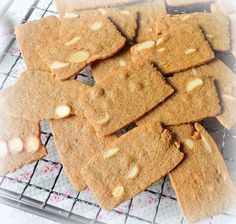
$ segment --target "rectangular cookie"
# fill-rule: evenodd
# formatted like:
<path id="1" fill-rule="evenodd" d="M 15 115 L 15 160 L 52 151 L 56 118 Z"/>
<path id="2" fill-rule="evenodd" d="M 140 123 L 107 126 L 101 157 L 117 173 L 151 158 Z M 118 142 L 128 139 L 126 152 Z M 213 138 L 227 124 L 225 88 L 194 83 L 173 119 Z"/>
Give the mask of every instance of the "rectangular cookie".
<path id="1" fill-rule="evenodd" d="M 39 51 L 39 55 L 46 63 L 48 67 L 56 76 L 59 80 L 65 80 L 77 74 L 89 64 L 92 62 L 110 57 L 120 50 L 125 45 L 126 39 L 118 31 L 115 25 L 106 17 L 97 12 L 90 12 L 86 11 L 79 14 L 73 14 L 63 21 L 61 29 L 68 34 L 61 36 L 60 40 L 48 45 Z"/>
<path id="2" fill-rule="evenodd" d="M 80 171 L 83 167 L 95 153 L 97 153 L 118 138 L 114 135 L 101 138 L 97 137 L 94 128 L 92 127 L 84 116 L 81 110 L 78 115 L 74 115 L 68 118 L 59 120 L 50 120 L 50 125 L 55 143 L 65 172 L 68 178 L 71 182 L 74 187 L 78 192 L 84 189 L 86 185 L 82 177 L 81 176 Z"/>
<path id="3" fill-rule="evenodd" d="M 93 193 L 99 204 L 102 208 L 110 210 L 123 202 L 132 198 L 155 182 L 158 181 L 180 163 L 184 156 L 184 154 L 179 151 L 179 144 L 173 140 L 171 134 L 167 129 L 163 129 L 160 124 L 154 122 L 136 128 L 122 136 L 100 152 L 95 155 L 84 167 L 81 172 L 81 173 L 89 188 Z"/>
<path id="4" fill-rule="evenodd" d="M 188 223 L 194 223 L 201 220 L 226 211 L 236 207 L 236 202 L 235 197 L 236 193 L 236 189 L 229 175 L 227 168 L 220 152 L 215 142 L 206 130 L 200 124 L 195 124 L 195 126 L 189 125 L 185 125 L 177 127 L 170 127 L 170 129 L 176 136 L 183 146 L 183 151 L 186 156 L 185 160 L 172 171 L 169 174 L 172 185 L 177 196 L 177 199 L 185 218 Z"/>
<path id="5" fill-rule="evenodd" d="M 166 14 L 166 9 L 164 0 L 154 0 L 152 1 L 142 2 L 130 5 L 124 8 L 138 13 L 138 26 L 136 40 L 137 42 L 141 42 L 149 40 L 155 40 L 157 36 L 155 32 L 155 25 L 157 16 L 164 14 Z"/>
<path id="6" fill-rule="evenodd" d="M 233 127 L 236 123 L 236 116 L 235 118 L 236 112 L 236 74 L 221 61 L 217 59 L 212 62 L 202 66 L 200 66 L 192 70 L 189 70 L 180 74 L 188 76 L 190 76 L 194 74 L 196 77 L 208 77 L 213 78 L 216 82 L 216 84 L 220 99 L 221 100 L 222 112 L 221 114 L 217 116 L 217 118 L 221 123 L 223 126 L 229 129 Z M 175 75 L 178 76 L 178 74 Z"/>
<path id="7" fill-rule="evenodd" d="M 48 67 L 44 62 L 39 56 L 38 51 L 48 45 L 52 43 L 58 39 L 59 35 L 60 21 L 54 16 L 49 16 L 39 20 L 31 21 L 24 24 L 17 25 L 15 32 L 17 41 L 25 63 L 28 69 L 36 70 L 49 71 Z"/>
<path id="8" fill-rule="evenodd" d="M 17 81 L 16 84 L 4 90 L 2 95 L 1 100 L 7 113 L 14 117 L 28 119 L 26 120 L 38 121 L 46 119 L 59 119 L 67 117 L 72 114 L 78 113 L 81 109 L 80 105 L 79 100 L 81 96 L 89 87 L 82 83 L 76 80 L 68 80 L 63 82 L 55 79 L 51 73 L 34 70 L 28 70 L 21 74 L 20 80 Z"/>
<path id="9" fill-rule="evenodd" d="M 42 143 L 40 137 L 40 126 L 39 122 L 30 122 L 22 119 L 18 119 L 11 117 L 7 115 L 2 104 L 0 103 L 0 109 L 1 113 L 0 120 L 0 175 L 2 176 L 11 173 L 27 164 L 31 163 L 42 158 L 48 154 Z M 2 90 L 0 93 L 0 100 L 2 95 Z"/>
<path id="10" fill-rule="evenodd" d="M 127 70 L 114 77 L 115 76 L 109 77 L 88 90 L 82 97 L 81 105 L 83 108 L 86 116 L 90 122 L 95 128 L 99 136 L 105 136 L 114 133 L 127 125 L 135 121 L 163 101 L 174 92 L 173 88 L 169 85 L 166 82 L 160 73 L 150 64 L 144 64 L 142 65 L 130 66 Z"/>
<path id="11" fill-rule="evenodd" d="M 147 60 L 153 62 L 163 74 L 170 74 L 188 69 L 205 63 L 214 59 L 214 53 L 211 49 L 209 44 L 200 28 L 190 23 L 183 23 L 176 27 L 172 27 L 166 32 L 160 35 L 157 40 L 153 40 L 140 43 L 135 45 L 131 48 L 132 60 L 138 63 Z"/>
<path id="12" fill-rule="evenodd" d="M 198 121 L 210 117 L 214 117 L 221 113 L 221 108 L 219 104 L 219 100 L 216 88 L 214 82 L 211 78 L 205 77 L 198 77 L 194 74 L 187 73 L 180 73 L 176 75 L 167 79 L 172 87 L 177 91 L 164 102 L 156 108 L 140 119 L 137 123 L 138 125 L 147 123 L 151 120 L 155 120 L 160 122 L 166 125 L 176 125 Z"/>
<path id="13" fill-rule="evenodd" d="M 182 6 L 193 5 L 198 4 L 202 4 L 214 2 L 217 0 L 166 0 L 167 4 L 170 6 L 177 7 Z"/>
<path id="14" fill-rule="evenodd" d="M 158 16 L 156 26 L 157 34 L 161 34 L 167 32 L 169 28 L 174 26 L 174 27 L 178 26 L 183 23 L 187 23 L 186 22 L 194 24 L 200 27 L 204 33 L 206 38 L 209 42 L 213 50 L 220 51 L 228 51 L 231 49 L 230 42 L 230 38 L 229 21 L 228 17 L 222 14 L 215 13 L 211 13 L 197 12 L 198 13 L 184 14 L 172 15 Z"/>

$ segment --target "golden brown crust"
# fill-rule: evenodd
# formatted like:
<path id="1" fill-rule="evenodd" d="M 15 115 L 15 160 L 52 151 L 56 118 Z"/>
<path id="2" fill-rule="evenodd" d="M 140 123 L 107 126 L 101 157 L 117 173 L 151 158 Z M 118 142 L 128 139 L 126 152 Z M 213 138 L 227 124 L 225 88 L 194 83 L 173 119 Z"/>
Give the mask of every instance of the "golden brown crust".
<path id="1" fill-rule="evenodd" d="M 84 167 L 81 172 L 89 188 L 94 194 L 98 202 L 101 207 L 109 210 L 115 207 L 122 202 L 130 199 L 155 182 L 160 180 L 165 174 L 169 172 L 182 160 L 184 155 L 180 152 L 178 147 L 176 147 L 171 135 L 167 130 L 162 128 L 159 123 L 150 123 L 143 126 L 141 126 L 132 130 L 115 141 L 99 153 L 94 156 Z"/>

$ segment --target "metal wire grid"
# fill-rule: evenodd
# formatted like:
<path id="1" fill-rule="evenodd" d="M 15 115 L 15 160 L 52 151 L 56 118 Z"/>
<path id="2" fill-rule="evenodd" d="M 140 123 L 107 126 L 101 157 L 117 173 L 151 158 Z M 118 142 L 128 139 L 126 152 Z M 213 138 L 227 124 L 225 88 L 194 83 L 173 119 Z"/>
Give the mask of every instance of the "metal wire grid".
<path id="1" fill-rule="evenodd" d="M 0 201 L 14 207 L 16 206 L 20 209 L 25 210 L 56 221 L 64 223 L 99 223 L 99 217 L 103 211 L 95 201 L 80 197 L 83 192 L 69 195 L 55 188 L 63 172 L 63 168 L 59 160 L 52 159 L 46 157 L 46 158 L 36 162 L 31 167 L 31 172 L 28 178 L 15 178 L 8 175 L 4 176 L 0 182 Z M 152 207 L 153 213 L 151 219 L 147 219 L 132 211 L 133 203 L 135 199 L 139 204 L 139 198 L 135 198 L 126 203 L 126 209 L 115 209 L 110 213 L 117 215 L 118 219 L 104 221 L 104 223 L 123 223 L 127 224 L 136 223 L 151 223 L 155 224 L 164 223 L 168 223 L 160 221 L 159 216 L 161 209 L 163 213 L 161 201 L 165 199 L 172 201 L 177 204 L 175 195 L 170 189 L 168 178 L 165 177 L 160 184 L 146 190 L 144 193 L 151 195 L 156 200 Z M 236 135 L 220 126 L 215 127 L 215 120 L 213 121 L 205 121 L 203 124 L 214 136 L 220 145 L 223 153 L 227 150 L 227 141 L 236 139 Z M 56 166 L 57 168 L 50 187 L 44 187 L 39 184 L 36 184 L 32 181 L 35 177 L 37 169 L 40 167 L 40 163 L 45 163 L 52 167 Z M 15 36 L 13 36 L 7 47 L 5 52 L 0 56 L 2 60 L 6 56 L 13 56 L 15 59 L 7 72 L 0 72 L 6 76 L 1 85 L 0 89 L 5 88 L 6 83 L 11 76 L 11 73 L 16 66 L 19 60 L 22 60 L 21 54 L 16 54 L 9 51 L 14 43 L 15 45 Z M 45 8 L 38 7 L 39 0 L 35 0 L 27 13 L 21 22 L 23 23 L 27 21 L 35 10 L 38 10 L 42 12 L 41 17 L 44 17 L 47 13 L 56 14 L 56 11 L 50 9 L 53 3 L 51 0 Z M 83 217 L 82 214 L 73 212 L 77 203 L 92 206 L 96 211 L 90 219 Z M 59 196 L 72 201 L 68 209 L 63 209 L 54 204 L 53 205 L 49 203 L 50 197 L 53 195 Z M 191 8 L 187 7 L 181 8 L 173 8 L 167 7 L 169 13 L 180 13 L 198 11 L 209 11 L 209 5 L 205 5 L 198 8 Z M 42 139 L 43 137 L 45 146 L 48 147 L 53 138 L 47 125 L 43 124 Z M 8 190 L 3 187 L 4 181 L 13 181 L 22 185 L 23 187 L 19 193 L 18 190 Z M 32 197 L 27 196 L 26 191 L 30 188 L 39 191 L 43 194 L 46 194 L 44 200 L 37 200 Z M 236 160 L 229 154 L 225 159 L 236 167 Z M 236 214 L 228 213 L 224 213 L 223 216 L 236 218 Z M 235 59 L 228 55 L 227 57 L 234 61 L 231 65 L 235 72 Z M 178 221 L 173 222 L 181 224 L 184 223 L 184 219 L 180 216 Z M 204 223 L 213 223 L 212 218 L 210 218 Z M 171 212 L 176 212 L 177 207 L 173 206 Z M 122 217 L 122 221 L 117 220 Z M 166 218 L 168 219 L 168 213 Z M 83 78 L 83 73 L 81 77 Z"/>

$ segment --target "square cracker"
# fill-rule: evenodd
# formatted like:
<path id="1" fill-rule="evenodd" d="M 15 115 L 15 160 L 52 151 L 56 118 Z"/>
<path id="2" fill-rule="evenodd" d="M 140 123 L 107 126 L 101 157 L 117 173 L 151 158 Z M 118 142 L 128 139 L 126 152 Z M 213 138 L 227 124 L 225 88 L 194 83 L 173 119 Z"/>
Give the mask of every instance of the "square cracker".
<path id="1" fill-rule="evenodd" d="M 216 144 L 212 138 L 202 126 L 196 123 L 194 128 L 192 125 L 185 125 L 177 127 L 170 127 L 170 129 L 176 136 L 183 146 L 183 151 L 186 156 L 185 160 L 175 169 L 169 174 L 172 185 L 176 193 L 178 202 L 183 212 L 185 218 L 188 223 L 194 223 L 201 220 L 226 211 L 236 207 L 236 202 L 235 197 L 236 193 L 236 189 L 229 175 L 227 168 L 220 152 Z"/>
<path id="2" fill-rule="evenodd" d="M 215 2 L 217 0 L 166 0 L 167 4 L 170 6 L 176 7 L 181 6 L 191 5 L 200 4 Z"/>
<path id="3" fill-rule="evenodd" d="M 61 36 L 61 39 L 55 42 L 40 50 L 39 55 L 47 64 L 49 69 L 55 74 L 58 79 L 63 80 L 70 78 L 79 72 L 92 62 L 98 60 L 107 58 L 113 55 L 123 47 L 126 40 L 120 33 L 112 22 L 106 17 L 97 12 L 91 11 L 92 12 L 86 11 L 79 14 L 73 14 L 74 17 L 64 20 L 61 30 L 68 30 L 67 35 Z"/>
<path id="4" fill-rule="evenodd" d="M 156 39 L 157 36 L 155 30 L 156 17 L 166 13 L 165 3 L 164 0 L 154 0 L 152 1 L 142 2 L 130 5 L 124 8 L 138 13 L 138 26 L 136 40 L 138 42 L 143 42 L 143 41 Z"/>
<path id="5" fill-rule="evenodd" d="M 174 92 L 173 88 L 169 85 L 166 82 L 160 73 L 150 64 L 145 64 L 141 65 L 131 66 L 124 72 L 115 77 L 109 77 L 102 82 L 91 88 L 82 98 L 81 105 L 83 108 L 86 116 L 90 122 L 95 128 L 99 136 L 103 136 L 108 135 L 117 131 L 140 118 L 143 115 L 163 101 Z"/>
<path id="6" fill-rule="evenodd" d="M 221 61 L 217 59 L 212 62 L 202 66 L 200 66 L 192 70 L 191 70 L 181 73 L 187 76 L 191 76 L 191 75 L 195 74 L 196 77 L 209 77 L 214 79 L 216 84 L 219 95 L 221 102 L 222 108 L 222 112 L 217 118 L 221 123 L 223 125 L 227 128 L 229 129 L 233 127 L 236 123 L 236 116 L 235 118 L 236 110 L 236 74 Z M 178 74 L 175 75 L 178 76 Z"/>
<path id="7" fill-rule="evenodd" d="M 93 157 L 84 167 L 81 172 L 81 173 L 89 188 L 93 193 L 101 207 L 110 210 L 119 204 L 134 197 L 135 196 L 155 182 L 160 180 L 163 176 L 172 170 L 183 158 L 183 153 L 179 151 L 179 145 L 173 140 L 171 135 L 168 130 L 162 128 L 159 123 L 150 123 L 136 128 L 135 128 L 119 138 Z"/>
<path id="8" fill-rule="evenodd" d="M 198 78 L 193 74 L 183 74 L 179 73 L 173 77 L 167 78 L 170 85 L 177 91 L 158 107 L 151 111 L 137 122 L 138 125 L 147 123 L 151 120 L 155 120 L 160 122 L 166 125 L 176 125 L 198 121 L 209 117 L 213 117 L 220 114 L 221 108 L 219 104 L 219 100 L 214 82 L 211 78 L 205 77 Z"/>
<path id="9" fill-rule="evenodd" d="M 220 51 L 228 51 L 231 49 L 230 42 L 230 38 L 229 21 L 228 17 L 222 14 L 210 13 L 202 13 L 199 12 L 195 13 L 188 14 L 172 15 L 160 16 L 157 18 L 156 29 L 158 34 L 164 33 L 168 31 L 169 27 L 175 26 L 175 27 L 179 25 L 180 24 L 187 22 L 192 23 L 200 27 L 204 33 L 206 37 L 206 38 L 210 43 L 213 50 Z"/>
<path id="10" fill-rule="evenodd" d="M 47 45 L 52 43 L 59 38 L 60 28 L 60 23 L 58 19 L 54 16 L 49 16 L 38 20 L 32 21 L 16 26 L 16 31 L 15 29 L 16 37 L 17 41 L 24 60 L 28 69 L 47 71 L 49 71 L 48 67 L 44 62 L 39 56 L 38 51 L 43 48 Z"/>
<path id="11" fill-rule="evenodd" d="M 172 27 L 166 32 L 160 35 L 156 41 L 153 40 L 140 43 L 135 45 L 131 48 L 132 60 L 138 63 L 147 60 L 153 62 L 163 74 L 170 74 L 188 69 L 205 63 L 212 60 L 214 57 L 214 53 L 211 49 L 209 44 L 200 28 L 190 23 L 183 23 L 176 27 Z"/>
<path id="12" fill-rule="evenodd" d="M 0 121 L 0 176 L 8 174 L 6 173 L 11 173 L 27 164 L 31 163 L 42 158 L 48 154 L 42 143 L 40 137 L 40 126 L 39 122 L 30 122 L 23 119 L 18 119 L 11 117 L 7 115 L 4 106 L 0 105 L 1 112 Z M 1 104 L 2 93 L 0 91 L 0 102 Z"/>
<path id="13" fill-rule="evenodd" d="M 34 70 L 27 70 L 21 75 L 20 80 L 17 81 L 15 85 L 4 90 L 1 99 L 3 103 L 8 114 L 15 117 L 20 118 L 24 118 L 30 120 L 37 121 L 47 119 L 60 119 L 76 113 L 81 110 L 79 99 L 81 96 L 89 87 L 84 84 L 80 82 L 75 80 L 59 81 L 53 77 L 51 73 Z"/>
<path id="14" fill-rule="evenodd" d="M 78 192 L 84 189 L 87 186 L 81 176 L 80 171 L 93 155 L 98 152 L 116 139 L 118 138 L 114 135 L 101 138 L 97 137 L 94 128 L 92 127 L 84 116 L 82 110 L 78 114 L 65 119 L 57 120 L 50 120 L 50 125 L 56 146 L 66 174 L 74 187 Z"/>

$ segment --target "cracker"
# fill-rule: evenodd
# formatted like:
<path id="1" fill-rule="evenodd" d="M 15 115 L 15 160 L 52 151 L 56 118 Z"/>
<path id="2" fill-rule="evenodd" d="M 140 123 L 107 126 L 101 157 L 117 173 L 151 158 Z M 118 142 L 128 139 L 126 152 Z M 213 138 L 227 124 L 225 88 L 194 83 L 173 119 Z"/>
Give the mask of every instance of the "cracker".
<path id="1" fill-rule="evenodd" d="M 221 110 L 217 93 L 216 88 L 212 79 L 205 77 L 197 77 L 193 74 L 179 74 L 167 79 L 170 84 L 177 91 L 159 106 L 142 118 L 137 122 L 138 125 L 143 124 L 152 120 L 156 120 L 166 125 L 176 125 L 198 121 L 209 117 L 213 117 L 220 114 Z"/>
<path id="2" fill-rule="evenodd" d="M 45 119 L 51 119 L 53 118 L 58 119 L 63 118 L 76 113 L 81 109 L 80 104 L 78 99 L 80 98 L 84 91 L 86 91 L 89 87 L 75 80 L 69 80 L 62 82 L 57 80 L 53 77 L 51 73 L 45 72 L 28 70 L 24 72 L 21 76 L 20 80 L 13 86 L 7 89 L 5 89 L 2 95 L 2 100 L 7 112 L 13 116 L 20 118 L 24 118 L 28 120 L 32 120 L 37 121 Z"/>
<path id="3" fill-rule="evenodd" d="M 166 14 L 166 11 L 165 4 L 164 0 L 155 0 L 147 2 L 142 2 L 138 4 L 134 4 L 130 6 L 128 6 L 125 8 L 137 13 L 138 13 L 138 27 L 136 41 L 139 42 L 143 42 L 143 41 L 156 39 L 157 35 L 156 36 L 155 29 L 156 17 L 162 14 Z"/>
<path id="4" fill-rule="evenodd" d="M 162 128 L 159 123 L 150 123 L 134 129 L 122 136 L 107 147 L 101 152 L 96 154 L 84 167 L 81 172 L 89 188 L 93 193 L 99 204 L 103 208 L 110 210 L 122 202 L 132 198 L 155 182 L 160 180 L 165 174 L 169 172 L 182 160 L 184 155 L 179 150 L 179 146 L 173 140 L 168 130 Z"/>
<path id="5" fill-rule="evenodd" d="M 7 115 L 4 106 L 0 105 L 1 112 L 0 121 L 0 176 L 8 174 L 6 173 L 11 173 L 27 164 L 31 163 L 42 158 L 47 155 L 47 151 L 42 144 L 40 137 L 40 126 L 38 122 L 31 122 L 21 119 L 13 118 Z M 2 97 L 2 90 L 0 96 L 0 101 Z"/>
<path id="6" fill-rule="evenodd" d="M 98 8 L 97 11 L 106 16 L 113 22 L 121 33 L 129 40 L 133 40 L 136 34 L 137 24 L 137 12 L 132 11 L 127 9 L 109 8 Z"/>
<path id="7" fill-rule="evenodd" d="M 114 24 L 106 17 L 97 12 L 82 12 L 78 15 L 74 14 L 79 17 L 65 19 L 62 25 L 61 30 L 62 33 L 67 33 L 67 35 L 63 35 L 60 40 L 56 41 L 52 44 L 50 44 L 39 52 L 39 54 L 43 60 L 47 63 L 49 69 L 55 74 L 58 79 L 63 80 L 68 79 L 79 72 L 92 62 L 98 60 L 106 58 L 111 56 L 121 49 L 124 45 L 126 40 L 117 30 Z"/>
<path id="8" fill-rule="evenodd" d="M 150 64 L 145 64 L 141 65 L 131 66 L 124 72 L 115 77 L 109 77 L 89 90 L 82 98 L 81 105 L 83 108 L 86 116 L 90 122 L 95 128 L 99 136 L 104 136 L 115 132 L 136 120 L 163 101 L 174 92 L 173 88 L 167 84 L 160 73 Z"/>
<path id="9" fill-rule="evenodd" d="M 233 71 L 229 68 L 221 61 L 217 59 L 212 62 L 202 66 L 198 67 L 193 70 L 185 71 L 187 72 L 181 73 L 187 76 L 190 75 L 190 77 L 193 73 L 198 77 L 208 77 L 212 78 L 216 80 L 216 84 L 218 91 L 220 99 L 221 99 L 222 111 L 221 115 L 217 116 L 217 118 L 221 123 L 223 125 L 227 128 L 229 129 L 233 127 L 236 123 L 236 116 L 235 118 L 236 110 L 236 76 Z M 177 73 L 176 76 L 178 75 Z"/>
<path id="10" fill-rule="evenodd" d="M 229 20 L 228 17 L 222 14 L 210 13 L 202 13 L 198 12 L 196 13 L 176 15 L 172 15 L 160 16 L 158 17 L 156 26 L 158 35 L 159 34 L 164 33 L 168 31 L 169 27 L 175 26 L 175 27 L 179 25 L 180 24 L 188 22 L 196 25 L 200 27 L 203 31 L 206 37 L 206 38 L 210 43 L 213 50 L 220 51 L 227 51 L 231 50 L 230 41 Z"/>
<path id="11" fill-rule="evenodd" d="M 156 41 L 153 40 L 140 43 L 136 45 L 131 48 L 132 60 L 137 63 L 146 60 L 153 62 L 159 69 L 163 74 L 170 74 L 181 71 L 206 63 L 214 58 L 214 53 L 211 49 L 208 42 L 206 41 L 205 37 L 200 28 L 189 23 L 185 23 L 170 29 L 164 34 L 160 35 Z"/>
<path id="12" fill-rule="evenodd" d="M 84 116 L 81 110 L 78 114 L 65 119 L 57 120 L 50 120 L 50 125 L 56 146 L 65 172 L 72 184 L 78 192 L 84 189 L 86 185 L 81 176 L 80 171 L 84 165 L 88 162 L 91 157 L 112 142 L 118 138 L 114 135 L 101 138 L 97 137 L 94 128 L 89 124 L 87 120 Z"/>
<path id="13" fill-rule="evenodd" d="M 214 2 L 217 0 L 166 0 L 167 4 L 170 6 L 177 7 L 182 6 L 193 5 L 198 4 L 202 4 Z"/>
<path id="14" fill-rule="evenodd" d="M 92 65 L 92 73 L 96 83 L 100 82 L 108 77 L 112 76 L 116 76 L 120 74 L 125 72 L 127 68 L 133 64 L 131 60 L 131 56 L 129 48 L 125 48 L 112 57 L 108 59 L 104 60 L 101 61 Z"/>
<path id="15" fill-rule="evenodd" d="M 171 183 L 176 193 L 178 202 L 188 223 L 194 223 L 201 220 L 226 211 L 236 206 L 236 202 L 235 197 L 236 193 L 236 189 L 229 175 L 227 168 L 220 152 L 216 144 L 212 138 L 202 126 L 198 124 L 195 124 L 195 128 L 191 125 L 185 125 L 177 127 L 172 127 L 170 128 L 176 135 L 183 145 L 183 151 L 187 158 L 175 169 L 170 174 Z M 198 136 L 198 138 L 194 137 Z"/>
<path id="16" fill-rule="evenodd" d="M 49 16 L 38 20 L 37 20 L 18 25 L 16 27 L 16 38 L 18 42 L 19 46 L 21 52 L 26 65 L 28 69 L 40 70 L 44 71 L 48 71 L 48 68 L 45 63 L 41 59 L 38 54 L 38 50 L 53 42 L 58 39 L 59 35 L 59 31 L 60 23 L 58 19 L 54 16 Z"/>

